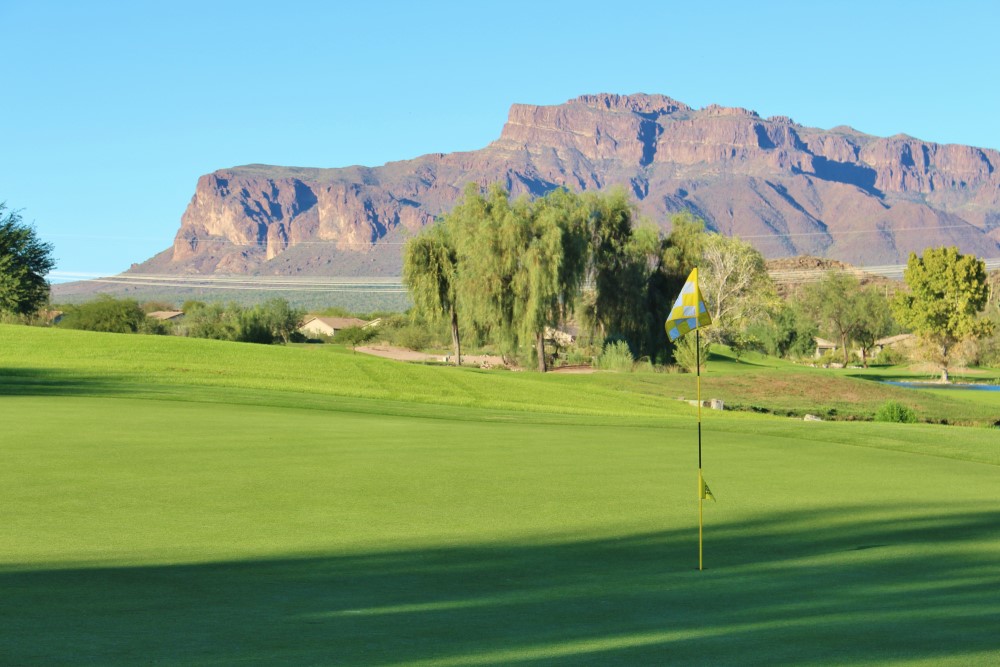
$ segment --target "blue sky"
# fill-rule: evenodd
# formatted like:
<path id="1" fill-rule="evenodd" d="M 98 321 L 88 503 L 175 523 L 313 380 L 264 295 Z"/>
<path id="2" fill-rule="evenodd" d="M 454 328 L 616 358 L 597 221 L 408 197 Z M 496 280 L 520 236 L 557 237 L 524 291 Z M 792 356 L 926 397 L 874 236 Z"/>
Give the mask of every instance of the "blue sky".
<path id="1" fill-rule="evenodd" d="M 498 136 L 511 103 L 556 104 L 585 93 L 663 93 L 697 108 L 713 103 L 751 108 L 765 115 L 787 115 L 802 124 L 826 129 L 843 123 L 875 135 L 909 134 L 925 140 L 1000 148 L 1000 90 L 997 85 L 996 48 L 1000 12 L 992 2 L 657 2 L 638 4 L 583 2 L 426 3 L 276 2 L 66 2 L 2 0 L 0 54 L 0 196 L 55 247 L 56 279 L 65 274 L 115 274 L 169 247 L 199 176 L 221 168 L 251 163 L 320 167 L 375 165 L 428 153 L 480 149 Z"/>

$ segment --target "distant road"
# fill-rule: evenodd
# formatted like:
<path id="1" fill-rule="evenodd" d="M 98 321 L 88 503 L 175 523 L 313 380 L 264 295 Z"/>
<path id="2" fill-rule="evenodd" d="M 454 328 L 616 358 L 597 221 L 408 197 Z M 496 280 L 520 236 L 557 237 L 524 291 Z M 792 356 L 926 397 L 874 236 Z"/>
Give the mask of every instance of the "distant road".
<path id="1" fill-rule="evenodd" d="M 794 283 L 815 282 L 819 280 L 828 272 L 835 269 L 793 269 L 789 270 L 780 270 L 768 271 L 773 280 L 778 283 Z M 907 264 L 898 265 L 890 265 L 855 267 L 852 272 L 858 275 L 871 274 L 901 281 Z M 985 260 L 986 270 L 991 271 L 1000 270 L 1000 258 Z"/>
<path id="2" fill-rule="evenodd" d="M 400 277 L 324 277 L 320 276 L 300 277 L 270 276 L 210 275 L 178 275 L 122 274 L 117 276 L 97 277 L 91 275 L 56 272 L 51 276 L 55 280 L 63 281 L 70 280 L 127 286 L 168 287 L 231 290 L 316 292 L 333 292 L 394 294 L 407 293 Z M 787 284 L 816 282 L 830 270 L 824 269 L 789 269 L 769 271 L 775 282 Z M 858 275 L 872 274 L 898 280 L 902 279 L 906 264 L 857 267 L 852 271 Z M 985 260 L 987 271 L 1000 270 L 1000 258 Z"/>
<path id="3" fill-rule="evenodd" d="M 184 275 L 126 274 L 104 277 L 95 277 L 81 274 L 57 273 L 56 278 L 62 280 L 74 280 L 83 283 L 141 287 L 167 287 L 230 290 L 317 292 L 343 292 L 392 294 L 407 292 L 399 277 L 370 278 L 313 276 L 305 277 L 228 275 Z"/>

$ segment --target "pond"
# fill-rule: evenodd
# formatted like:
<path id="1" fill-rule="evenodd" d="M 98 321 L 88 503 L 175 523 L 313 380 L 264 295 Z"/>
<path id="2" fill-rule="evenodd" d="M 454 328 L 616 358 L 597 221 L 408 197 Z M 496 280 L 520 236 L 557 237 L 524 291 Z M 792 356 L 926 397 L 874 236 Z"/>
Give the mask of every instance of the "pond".
<path id="1" fill-rule="evenodd" d="M 904 388 L 921 389 L 956 390 L 999 391 L 1000 391 L 1000 385 L 996 384 L 982 384 L 966 383 L 942 384 L 929 382 L 883 381 L 887 384 Z"/>

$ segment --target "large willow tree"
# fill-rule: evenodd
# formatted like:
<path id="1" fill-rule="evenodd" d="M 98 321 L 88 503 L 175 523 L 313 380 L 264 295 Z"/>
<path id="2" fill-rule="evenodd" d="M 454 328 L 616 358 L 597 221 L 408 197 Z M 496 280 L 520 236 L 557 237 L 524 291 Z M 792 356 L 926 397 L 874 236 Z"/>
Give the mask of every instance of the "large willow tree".
<path id="1" fill-rule="evenodd" d="M 461 348 L 457 305 L 458 273 L 458 257 L 446 222 L 442 221 L 425 229 L 417 236 L 408 241 L 403 254 L 403 281 L 407 285 L 415 307 L 434 322 L 446 316 L 450 323 L 454 355 L 456 365 L 461 365 Z"/>
<path id="2" fill-rule="evenodd" d="M 546 327 L 556 327 L 568 317 L 584 279 L 588 253 L 588 209 L 577 195 L 565 190 L 556 190 L 534 201 L 521 198 L 512 202 L 507 192 L 498 186 L 492 186 L 484 197 L 475 184 L 469 184 L 464 197 L 445 219 L 452 228 L 459 261 L 459 299 L 470 324 L 493 339 L 507 355 L 526 345 L 533 348 L 539 371 L 545 372 L 544 336 Z"/>
<path id="3" fill-rule="evenodd" d="M 591 281 L 594 287 L 591 320 L 603 338 L 617 338 L 627 340 L 633 352 L 639 351 L 649 326 L 647 300 L 648 285 L 655 268 L 655 259 L 658 249 L 658 232 L 653 228 L 636 226 L 634 207 L 623 189 L 613 189 L 607 194 L 591 194 L 586 197 L 589 213 L 589 226 L 591 253 L 589 266 Z"/>
<path id="4" fill-rule="evenodd" d="M 409 242 L 404 253 L 404 278 L 417 309 L 433 318 L 450 317 L 456 360 L 460 361 L 459 332 L 460 322 L 497 343 L 505 357 L 528 345 L 535 353 L 539 370 L 545 371 L 544 337 L 546 327 L 557 326 L 569 315 L 585 276 L 589 250 L 588 239 L 589 209 L 576 194 L 558 189 L 532 202 L 525 198 L 512 201 L 505 190 L 495 185 L 484 194 L 475 184 L 468 185 L 460 202 L 444 217 Z"/>
<path id="5" fill-rule="evenodd" d="M 526 210 L 527 214 L 518 222 L 522 229 L 520 259 L 520 267 L 514 283 L 520 340 L 533 341 L 539 371 L 545 372 L 544 335 L 547 326 L 556 326 L 565 321 L 576 301 L 585 276 L 588 254 L 587 235 L 588 209 L 579 197 L 565 190 L 556 190 L 537 200 Z"/>

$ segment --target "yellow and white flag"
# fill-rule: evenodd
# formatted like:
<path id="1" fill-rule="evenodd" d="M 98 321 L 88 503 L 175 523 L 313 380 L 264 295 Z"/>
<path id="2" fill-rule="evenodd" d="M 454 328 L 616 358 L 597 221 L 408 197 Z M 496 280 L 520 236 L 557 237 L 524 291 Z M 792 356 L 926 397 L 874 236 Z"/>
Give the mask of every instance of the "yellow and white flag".
<path id="1" fill-rule="evenodd" d="M 699 478 L 701 482 L 700 497 L 703 500 L 710 500 L 715 502 L 716 500 L 712 492 L 703 478 Z"/>
<path id="2" fill-rule="evenodd" d="M 671 341 L 675 341 L 682 336 L 700 327 L 711 325 L 712 321 L 707 310 L 698 285 L 698 271 L 696 267 L 691 272 L 676 301 L 665 324 L 667 334 Z"/>

